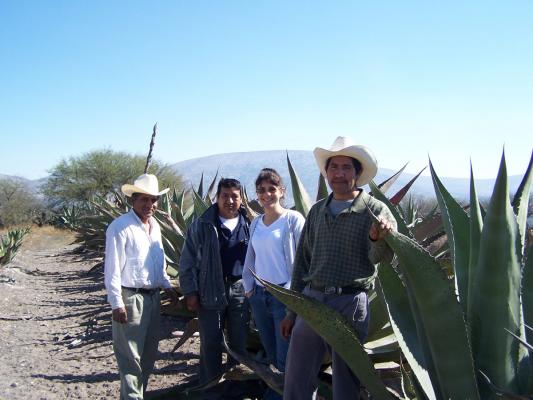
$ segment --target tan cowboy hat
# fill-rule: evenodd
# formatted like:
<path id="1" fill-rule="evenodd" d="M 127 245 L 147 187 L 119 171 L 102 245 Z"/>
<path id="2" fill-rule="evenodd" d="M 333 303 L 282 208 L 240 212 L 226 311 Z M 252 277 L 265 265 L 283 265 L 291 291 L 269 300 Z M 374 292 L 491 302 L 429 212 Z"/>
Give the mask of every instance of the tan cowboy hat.
<path id="1" fill-rule="evenodd" d="M 327 160 L 334 156 L 347 156 L 358 160 L 362 166 L 362 171 L 360 176 L 357 180 L 357 185 L 362 186 L 368 183 L 374 178 L 377 173 L 377 162 L 375 157 L 371 151 L 366 147 L 361 145 L 355 145 L 351 139 L 347 137 L 339 136 L 335 140 L 329 150 L 318 147 L 314 149 L 314 155 L 319 168 L 323 176 L 327 178 L 326 170 L 325 169 Z"/>
<path id="2" fill-rule="evenodd" d="M 159 191 L 158 181 L 156 176 L 152 174 L 142 174 L 135 180 L 133 185 L 127 184 L 122 185 L 121 189 L 124 194 L 129 197 L 134 193 L 139 193 L 146 194 L 154 196 L 159 196 L 168 192 L 169 188 Z"/>

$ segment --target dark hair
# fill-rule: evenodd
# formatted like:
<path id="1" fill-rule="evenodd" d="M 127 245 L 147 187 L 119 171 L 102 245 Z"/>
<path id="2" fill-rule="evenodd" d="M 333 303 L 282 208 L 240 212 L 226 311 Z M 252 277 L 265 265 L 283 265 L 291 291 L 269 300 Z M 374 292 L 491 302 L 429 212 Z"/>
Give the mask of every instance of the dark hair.
<path id="1" fill-rule="evenodd" d="M 256 179 L 255 183 L 256 189 L 262 182 L 266 181 L 271 184 L 277 187 L 281 187 L 284 188 L 284 185 L 281 177 L 276 170 L 275 170 L 271 168 L 263 168 Z"/>
<path id="2" fill-rule="evenodd" d="M 131 196 L 131 202 L 133 203 L 137 198 L 146 193 L 134 192 Z M 159 196 L 150 196 L 152 197 L 156 197 L 158 202 L 160 200 L 161 196 L 157 195 Z"/>
<path id="3" fill-rule="evenodd" d="M 362 166 L 361 163 L 357 159 L 350 157 L 352 161 L 355 170 L 358 175 L 362 170 Z M 326 160 L 325 168 L 326 172 L 328 168 L 332 157 L 331 157 Z"/>
<path id="4" fill-rule="evenodd" d="M 222 188 L 231 189 L 235 189 L 241 191 L 241 187 L 242 187 L 241 183 L 237 179 L 229 178 L 221 178 L 218 183 L 216 195 L 217 199 L 218 198 L 220 194 Z"/>

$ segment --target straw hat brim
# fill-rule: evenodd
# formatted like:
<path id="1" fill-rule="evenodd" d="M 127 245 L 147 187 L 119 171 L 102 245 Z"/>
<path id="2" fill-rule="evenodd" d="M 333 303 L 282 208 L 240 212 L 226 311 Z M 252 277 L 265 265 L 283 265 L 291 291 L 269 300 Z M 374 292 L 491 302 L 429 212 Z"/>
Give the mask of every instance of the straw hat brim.
<path id="1" fill-rule="evenodd" d="M 358 160 L 362 166 L 362 172 L 357 181 L 357 186 L 362 186 L 369 183 L 377 174 L 377 162 L 371 151 L 364 146 L 358 145 L 353 145 L 342 149 L 334 151 L 316 147 L 313 152 L 318 166 L 323 176 L 327 179 L 327 176 L 325 168 L 327 160 L 332 157 L 337 156 L 347 156 Z"/>
<path id="2" fill-rule="evenodd" d="M 159 192 L 151 192 L 137 186 L 129 184 L 123 184 L 121 188 L 122 191 L 126 196 L 131 197 L 132 194 L 135 193 L 147 194 L 153 196 L 160 196 L 166 193 L 171 189 L 167 188 Z"/>

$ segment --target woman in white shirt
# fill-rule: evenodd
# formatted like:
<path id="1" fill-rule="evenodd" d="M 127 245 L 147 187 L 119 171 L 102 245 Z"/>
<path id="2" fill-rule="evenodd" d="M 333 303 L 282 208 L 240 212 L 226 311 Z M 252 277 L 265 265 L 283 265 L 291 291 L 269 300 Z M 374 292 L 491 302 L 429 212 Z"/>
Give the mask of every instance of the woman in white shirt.
<path id="1" fill-rule="evenodd" d="M 265 168 L 260 171 L 255 183 L 258 199 L 264 209 L 264 213 L 253 220 L 250 227 L 250 240 L 245 261 L 243 276 L 244 288 L 252 310 L 253 317 L 268 358 L 269 363 L 273 364 L 277 369 L 283 372 L 285 368 L 285 362 L 288 346 L 288 342 L 281 336 L 280 323 L 286 315 L 286 309 L 284 305 L 269 293 L 265 289 L 252 275 L 251 270 L 260 278 L 289 289 L 296 248 L 305 220 L 301 214 L 295 211 L 284 208 L 280 202 L 284 198 L 285 190 L 281 178 L 275 170 L 270 168 Z"/>

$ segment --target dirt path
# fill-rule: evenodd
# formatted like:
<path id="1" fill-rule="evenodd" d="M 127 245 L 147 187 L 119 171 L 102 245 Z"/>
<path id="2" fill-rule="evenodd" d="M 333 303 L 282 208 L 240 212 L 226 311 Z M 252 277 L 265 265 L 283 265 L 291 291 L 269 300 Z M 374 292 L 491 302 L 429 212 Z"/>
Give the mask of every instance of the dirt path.
<path id="1" fill-rule="evenodd" d="M 102 273 L 86 274 L 99 260 L 87 260 L 75 251 L 76 245 L 71 244 L 74 238 L 70 233 L 49 228 L 34 228 L 12 263 L 0 270 L 0 399 L 117 399 L 119 392 L 118 374 L 111 346 L 110 311 L 105 299 Z M 156 370 L 149 383 L 149 390 L 163 389 L 174 386 L 196 373 L 198 339 L 191 339 L 179 352 L 171 353 L 177 339 L 171 337 L 172 330 L 183 328 L 183 321 L 172 317 L 163 317 L 159 358 L 156 364 Z"/>

